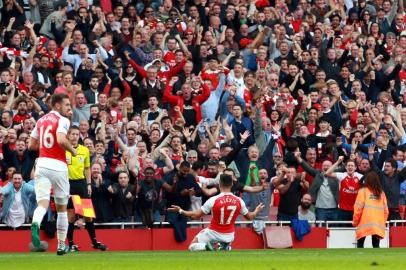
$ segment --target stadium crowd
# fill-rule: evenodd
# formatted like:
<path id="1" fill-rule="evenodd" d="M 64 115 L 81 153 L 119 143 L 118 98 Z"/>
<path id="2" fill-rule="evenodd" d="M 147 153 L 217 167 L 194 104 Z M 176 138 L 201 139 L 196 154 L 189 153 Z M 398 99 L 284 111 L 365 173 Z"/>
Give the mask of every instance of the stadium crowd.
<path id="1" fill-rule="evenodd" d="M 364 174 L 370 170 L 377 171 L 389 206 L 389 220 L 401 219 L 399 205 L 404 204 L 406 171 L 406 15 L 402 0 L 338 0 L 183 0 L 119 1 L 99 0 L 4 0 L 1 7 L 0 88 L 1 125 L 0 130 L 1 222 L 14 229 L 29 221 L 36 203 L 32 180 L 37 153 L 27 149 L 27 143 L 36 121 L 50 110 L 50 98 L 53 93 L 67 93 L 73 105 L 72 122 L 79 134 L 76 140 L 68 136 L 74 146 L 80 144 L 87 147 L 91 159 L 83 165 L 89 170 L 89 192 L 95 209 L 97 222 L 117 222 L 140 221 L 150 227 L 154 221 L 168 220 L 175 228 L 177 239 L 182 240 L 187 219 L 177 213 L 167 213 L 164 209 L 175 204 L 185 209 L 198 209 L 209 197 L 218 193 L 219 175 L 228 174 L 234 178 L 233 193 L 242 197 L 251 211 L 261 202 L 266 205 L 254 222 L 254 228 L 260 232 L 264 221 L 270 218 L 270 206 L 278 207 L 277 220 L 290 220 L 298 217 L 310 220 L 352 220 L 355 200 Z M 69 172 L 71 182 L 78 180 Z"/>

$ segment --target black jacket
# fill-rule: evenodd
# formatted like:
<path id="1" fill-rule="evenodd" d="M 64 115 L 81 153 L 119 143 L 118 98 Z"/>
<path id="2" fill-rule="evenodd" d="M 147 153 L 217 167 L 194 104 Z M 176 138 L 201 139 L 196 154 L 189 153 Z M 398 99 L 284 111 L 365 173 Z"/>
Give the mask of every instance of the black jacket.
<path id="1" fill-rule="evenodd" d="M 7 167 L 8 167 L 12 166 L 16 168 L 16 170 L 21 172 L 24 180 L 26 181 L 30 181 L 31 179 L 31 172 L 34 166 L 36 158 L 38 157 L 38 152 L 36 151 L 25 150 L 21 158 L 18 157 L 17 152 L 10 149 L 8 144 L 3 144 L 3 147 L 4 159 L 6 162 Z"/>
<path id="2" fill-rule="evenodd" d="M 167 201 L 167 206 L 176 205 L 180 206 L 181 208 L 186 210 L 190 209 L 191 205 L 191 201 L 190 196 L 182 196 L 181 193 L 184 189 L 189 189 L 193 188 L 195 192 L 195 196 L 200 197 L 202 194 L 201 188 L 197 183 L 194 176 L 190 174 L 183 176 L 179 176 L 178 174 L 173 177 L 171 184 L 175 186 L 174 193 L 166 193 Z"/>
<path id="3" fill-rule="evenodd" d="M 108 222 L 112 220 L 113 216 L 113 212 L 109 194 L 110 194 L 107 189 L 110 184 L 110 180 L 104 179 L 102 184 L 101 185 L 97 187 L 93 181 L 92 186 L 92 192 L 91 197 L 96 215 L 96 217 L 95 221 L 98 222 Z"/>
<path id="4" fill-rule="evenodd" d="M 110 195 L 113 197 L 112 202 L 113 215 L 117 218 L 125 218 L 130 217 L 134 215 L 134 204 L 135 196 L 133 192 L 134 192 L 134 186 L 130 184 L 124 189 L 122 189 L 120 185 L 116 183 L 112 185 L 114 192 Z M 133 195 L 130 199 L 126 198 L 126 196 L 130 191 Z"/>

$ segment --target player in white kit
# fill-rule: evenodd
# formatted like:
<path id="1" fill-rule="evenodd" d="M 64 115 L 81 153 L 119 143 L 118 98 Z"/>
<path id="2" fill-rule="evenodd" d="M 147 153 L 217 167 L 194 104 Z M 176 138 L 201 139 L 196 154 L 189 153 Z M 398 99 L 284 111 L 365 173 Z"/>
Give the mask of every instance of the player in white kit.
<path id="1" fill-rule="evenodd" d="M 29 145 L 29 150 L 39 150 L 39 157 L 36 164 L 34 179 L 35 179 L 35 188 L 36 198 L 38 205 L 34 212 L 31 228 L 33 251 L 41 251 L 41 243 L 39 235 L 39 228 L 45 214 L 49 206 L 51 188 L 53 189 L 56 208 L 58 213 L 57 220 L 57 234 L 58 242 L 57 255 L 63 255 L 68 251 L 65 242 L 68 227 L 67 210 L 67 206 L 69 195 L 68 169 L 66 161 L 66 151 L 70 151 L 74 157 L 77 153 L 68 140 L 66 136 L 70 126 L 70 122 L 67 117 L 72 114 L 72 110 L 69 98 L 66 94 L 54 94 L 51 98 L 52 111 L 39 119 L 30 136 Z"/>
<path id="2" fill-rule="evenodd" d="M 241 198 L 236 196 L 231 193 L 231 189 L 233 182 L 231 175 L 222 174 L 220 178 L 220 183 L 219 187 L 221 192 L 219 195 L 210 198 L 199 210 L 193 211 L 186 211 L 175 205 L 168 209 L 168 211 L 177 212 L 182 215 L 189 217 L 193 219 L 198 219 L 205 215 L 212 213 L 212 219 L 209 227 L 204 229 L 194 238 L 189 247 L 190 252 L 191 251 L 215 250 L 214 245 L 216 243 L 220 244 L 220 248 L 224 250 L 229 250 L 231 242 L 234 240 L 235 222 L 239 214 L 242 214 L 247 220 L 253 220 L 256 216 L 263 208 L 263 204 L 259 204 L 253 212 L 249 212 L 244 202 Z"/>

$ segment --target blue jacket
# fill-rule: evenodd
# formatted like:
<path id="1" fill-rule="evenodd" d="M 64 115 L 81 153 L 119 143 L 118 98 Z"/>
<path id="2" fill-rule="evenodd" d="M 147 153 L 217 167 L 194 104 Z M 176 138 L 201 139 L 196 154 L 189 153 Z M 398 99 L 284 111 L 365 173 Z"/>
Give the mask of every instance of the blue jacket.
<path id="1" fill-rule="evenodd" d="M 223 96 L 220 101 L 220 111 L 221 119 L 225 119 L 229 122 L 231 122 L 234 118 L 232 114 L 228 111 L 227 106 L 227 101 L 230 95 L 230 92 L 226 91 L 225 91 Z M 243 108 L 244 111 L 245 109 L 245 103 L 244 99 L 237 95 L 235 95 L 235 100 L 237 104 L 240 104 Z"/>
<path id="2" fill-rule="evenodd" d="M 295 234 L 295 236 L 297 240 L 302 241 L 304 236 L 305 235 L 311 232 L 311 228 L 307 220 L 303 220 L 293 219 L 291 222 L 292 228 Z"/>
<path id="3" fill-rule="evenodd" d="M 238 144 L 241 139 L 240 133 L 241 134 L 246 130 L 248 130 L 251 134 L 244 144 L 242 148 L 247 148 L 255 143 L 254 125 L 252 121 L 249 117 L 245 116 L 242 116 L 240 125 L 238 124 L 235 118 L 231 121 L 229 123 L 230 126 L 232 126 L 232 130 L 234 137 L 234 144 Z M 240 127 L 238 129 L 237 125 Z"/>
<path id="4" fill-rule="evenodd" d="M 21 193 L 22 191 L 21 197 L 26 217 L 31 217 L 36 206 L 36 200 L 34 186 L 34 180 L 27 183 L 23 181 L 21 188 Z M 10 181 L 8 184 L 1 189 L 1 193 L 4 197 L 2 210 L 0 214 L 0 221 L 4 222 L 15 199 L 15 190 L 13 185 Z"/>

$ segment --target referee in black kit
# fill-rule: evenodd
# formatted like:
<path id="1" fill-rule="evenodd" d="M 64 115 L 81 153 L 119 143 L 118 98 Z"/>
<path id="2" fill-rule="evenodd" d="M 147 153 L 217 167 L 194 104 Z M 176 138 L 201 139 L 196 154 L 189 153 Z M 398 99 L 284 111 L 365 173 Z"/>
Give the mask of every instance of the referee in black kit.
<path id="1" fill-rule="evenodd" d="M 70 152 L 66 151 L 66 155 L 68 166 L 70 189 L 70 195 L 78 195 L 82 198 L 90 198 L 92 190 L 91 182 L 90 161 L 90 153 L 88 148 L 79 144 L 80 132 L 78 127 L 73 126 L 69 130 L 68 135 L 68 139 L 72 145 L 77 151 L 77 155 L 73 157 Z M 68 218 L 69 224 L 67 236 L 69 243 L 69 252 L 75 252 L 79 251 L 78 246 L 74 243 L 73 239 L 76 217 L 72 199 L 70 197 L 68 205 Z M 96 240 L 96 236 L 94 224 L 92 218 L 84 217 L 85 221 L 85 227 L 88 232 L 90 238 L 94 249 L 105 251 L 108 247 Z"/>

